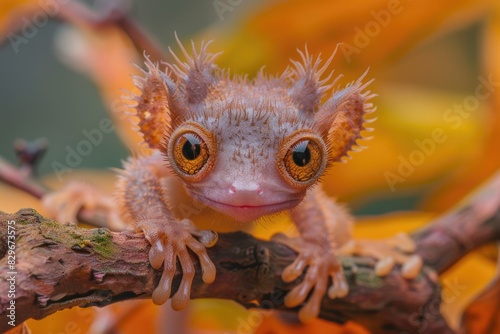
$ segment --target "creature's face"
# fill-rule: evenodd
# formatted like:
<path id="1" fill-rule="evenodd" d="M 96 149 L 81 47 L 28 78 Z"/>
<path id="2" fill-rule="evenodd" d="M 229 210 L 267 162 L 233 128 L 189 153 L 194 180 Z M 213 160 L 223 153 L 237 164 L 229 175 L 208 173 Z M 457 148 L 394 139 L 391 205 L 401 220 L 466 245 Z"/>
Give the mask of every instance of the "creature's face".
<path id="1" fill-rule="evenodd" d="M 266 215 L 293 208 L 299 204 L 309 188 L 315 184 L 332 162 L 340 160 L 358 139 L 363 128 L 363 115 L 367 112 L 365 102 L 370 97 L 360 92 L 364 87 L 359 80 L 354 84 L 337 93 L 320 106 L 321 95 L 333 84 L 324 85 L 325 81 L 319 79 L 332 58 L 320 69 L 318 59 L 314 62 L 307 53 L 301 53 L 303 63 L 294 62 L 295 69 L 287 70 L 280 78 L 269 78 L 260 73 L 254 81 L 239 78 L 231 79 L 215 68 L 212 62 L 214 57 L 206 53 L 206 44 L 199 53 L 194 52 L 192 57 L 181 47 L 187 59 L 186 63 L 180 62 L 176 56 L 179 65 L 167 65 L 170 70 L 163 74 L 153 63 L 146 63 L 149 70 L 145 78 L 137 81 L 143 95 L 136 96 L 140 130 L 150 147 L 160 149 L 166 157 L 172 170 L 184 181 L 187 191 L 193 198 L 214 209 L 241 221 L 250 221 Z"/>
<path id="2" fill-rule="evenodd" d="M 241 83 L 222 82 L 207 96 L 201 109 L 203 113 L 196 113 L 178 126 L 169 137 L 167 152 L 168 159 L 175 172 L 185 181 L 186 189 L 195 199 L 212 208 L 241 221 L 248 221 L 270 214 L 293 208 L 302 200 L 308 187 L 315 183 L 323 173 L 328 159 L 326 145 L 310 121 L 300 115 L 298 109 L 291 101 L 284 89 Z M 225 99 L 219 98 L 222 93 Z"/>

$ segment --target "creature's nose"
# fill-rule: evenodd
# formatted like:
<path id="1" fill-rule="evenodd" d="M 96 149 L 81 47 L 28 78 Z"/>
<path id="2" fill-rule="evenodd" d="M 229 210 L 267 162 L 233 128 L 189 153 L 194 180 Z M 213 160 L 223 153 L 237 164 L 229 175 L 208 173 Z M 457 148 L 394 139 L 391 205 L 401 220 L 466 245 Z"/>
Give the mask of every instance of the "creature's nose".
<path id="1" fill-rule="evenodd" d="M 247 195 L 260 195 L 264 192 L 263 191 L 261 187 L 257 182 L 251 181 L 250 182 L 234 181 L 229 188 L 229 193 L 242 196 Z"/>

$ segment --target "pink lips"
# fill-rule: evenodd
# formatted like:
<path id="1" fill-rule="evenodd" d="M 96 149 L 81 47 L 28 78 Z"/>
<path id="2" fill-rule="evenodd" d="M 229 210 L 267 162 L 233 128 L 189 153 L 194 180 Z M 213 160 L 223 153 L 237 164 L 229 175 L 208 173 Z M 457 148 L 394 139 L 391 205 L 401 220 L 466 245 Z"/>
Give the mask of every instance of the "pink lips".
<path id="1" fill-rule="evenodd" d="M 235 205 L 227 203 L 218 202 L 197 194 L 196 196 L 200 201 L 218 211 L 234 218 L 239 221 L 250 221 L 255 220 L 263 216 L 276 213 L 295 207 L 300 201 L 297 199 L 281 202 L 262 205 Z"/>

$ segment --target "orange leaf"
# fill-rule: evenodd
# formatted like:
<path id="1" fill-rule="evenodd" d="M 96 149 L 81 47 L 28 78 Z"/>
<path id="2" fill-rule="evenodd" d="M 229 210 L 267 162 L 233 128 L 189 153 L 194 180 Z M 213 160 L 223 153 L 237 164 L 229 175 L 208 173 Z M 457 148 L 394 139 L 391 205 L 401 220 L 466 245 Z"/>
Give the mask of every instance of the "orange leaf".
<path id="1" fill-rule="evenodd" d="M 466 333 L 500 333 L 500 299 L 497 297 L 500 296 L 500 282 L 499 277 L 496 277 L 495 281 L 480 295 L 468 306 L 464 314 L 462 326 Z"/>

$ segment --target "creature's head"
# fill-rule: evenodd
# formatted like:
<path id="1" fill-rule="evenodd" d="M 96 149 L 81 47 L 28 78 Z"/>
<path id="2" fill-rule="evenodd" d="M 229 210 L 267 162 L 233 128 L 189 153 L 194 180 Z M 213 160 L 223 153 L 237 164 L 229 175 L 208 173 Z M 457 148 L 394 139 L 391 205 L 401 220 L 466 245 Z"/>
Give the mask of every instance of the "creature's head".
<path id="1" fill-rule="evenodd" d="M 253 81 L 237 77 L 231 79 L 227 73 L 218 69 L 213 63 L 215 56 L 207 52 L 207 44 L 203 44 L 198 53 L 193 44 L 193 56 L 179 44 L 186 59 L 184 63 L 172 52 L 177 64 L 167 64 L 165 73 L 147 59 L 145 78 L 137 78 L 136 83 L 142 94 L 136 97 L 140 131 L 149 147 L 160 150 L 166 156 L 167 164 L 183 181 L 189 194 L 207 206 L 241 221 L 248 221 L 297 206 L 305 196 L 307 189 L 314 185 L 333 162 L 341 160 L 354 145 L 364 127 L 364 115 L 372 110 L 372 105 L 365 102 L 372 96 L 363 91 L 367 84 L 362 84 L 361 79 L 334 94 L 328 99 L 323 99 L 324 94 L 334 83 L 326 84 L 333 74 L 321 79 L 333 56 L 320 67 L 320 59 L 314 61 L 307 51 L 301 53 L 301 61 L 293 61 L 292 66 L 279 77 L 269 77 L 260 72 Z"/>

